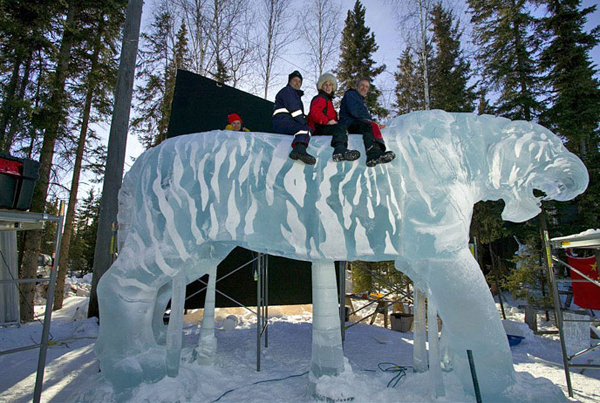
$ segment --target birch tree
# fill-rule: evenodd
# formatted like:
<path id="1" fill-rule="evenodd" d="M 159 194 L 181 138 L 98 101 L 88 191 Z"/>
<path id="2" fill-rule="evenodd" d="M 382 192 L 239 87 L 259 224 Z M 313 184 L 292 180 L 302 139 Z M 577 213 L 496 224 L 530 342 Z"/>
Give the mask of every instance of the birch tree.
<path id="1" fill-rule="evenodd" d="M 332 60 L 336 54 L 339 47 L 340 29 L 339 16 L 341 9 L 340 3 L 334 0 L 312 0 L 306 7 L 306 11 L 303 13 L 301 21 L 302 35 L 303 40 L 307 46 L 308 50 L 307 54 L 311 65 L 314 69 L 315 83 L 322 74 L 332 65 Z"/>
<path id="2" fill-rule="evenodd" d="M 430 0 L 389 0 L 388 2 L 396 7 L 396 11 L 399 18 L 400 28 L 410 48 L 415 51 L 419 59 L 419 65 L 422 70 L 422 80 L 425 108 L 430 110 L 430 73 L 428 70 L 428 47 L 429 45 L 428 32 L 430 25 L 430 16 L 434 1 Z"/>
<path id="3" fill-rule="evenodd" d="M 264 87 L 264 98 L 267 98 L 270 84 L 275 74 L 275 69 L 277 60 L 281 55 L 285 49 L 293 40 L 293 34 L 292 19 L 290 13 L 291 2 L 288 0 L 262 0 L 260 11 L 260 30 L 258 50 L 258 59 L 259 71 Z"/>
<path id="4" fill-rule="evenodd" d="M 239 82 L 240 76 L 252 62 L 252 57 L 254 45 L 251 33 L 251 27 L 254 22 L 254 14 L 250 7 L 250 3 L 243 0 L 176 0 L 172 2 L 174 18 L 180 18 L 185 24 L 188 30 L 188 46 L 191 57 L 189 66 L 190 70 L 200 75 L 217 77 L 221 80 L 224 76 L 235 85 Z"/>

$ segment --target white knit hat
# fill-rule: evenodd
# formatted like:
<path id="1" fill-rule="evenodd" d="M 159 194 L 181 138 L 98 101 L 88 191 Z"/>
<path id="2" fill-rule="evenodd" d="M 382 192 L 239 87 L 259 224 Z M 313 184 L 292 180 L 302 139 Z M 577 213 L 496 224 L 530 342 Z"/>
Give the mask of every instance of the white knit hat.
<path id="1" fill-rule="evenodd" d="M 319 78 L 317 84 L 317 89 L 320 90 L 325 82 L 328 81 L 333 85 L 333 91 L 335 92 L 337 89 L 337 82 L 335 76 L 331 73 L 323 73 Z"/>

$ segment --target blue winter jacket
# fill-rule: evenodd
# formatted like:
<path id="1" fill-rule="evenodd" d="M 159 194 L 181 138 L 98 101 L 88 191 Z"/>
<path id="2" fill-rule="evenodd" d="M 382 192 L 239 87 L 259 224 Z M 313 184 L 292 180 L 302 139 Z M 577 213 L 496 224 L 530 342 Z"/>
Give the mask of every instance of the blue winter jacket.
<path id="1" fill-rule="evenodd" d="M 339 123 L 345 126 L 348 126 L 359 121 L 366 121 L 364 120 L 372 121 L 373 119 L 366 106 L 366 101 L 356 89 L 348 89 L 345 93 L 341 103 L 339 114 Z"/>
<path id="2" fill-rule="evenodd" d="M 303 125 L 307 124 L 306 116 L 304 112 L 303 104 L 301 98 L 305 93 L 301 90 L 296 90 L 289 84 L 279 91 L 276 96 L 275 100 L 273 118 L 273 124 L 274 128 L 280 125 L 285 125 L 293 122 Z"/>

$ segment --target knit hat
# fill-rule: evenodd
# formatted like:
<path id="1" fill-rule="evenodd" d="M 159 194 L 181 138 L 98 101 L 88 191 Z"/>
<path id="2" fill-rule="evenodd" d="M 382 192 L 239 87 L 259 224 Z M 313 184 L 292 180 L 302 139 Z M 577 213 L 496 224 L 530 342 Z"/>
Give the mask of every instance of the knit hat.
<path id="1" fill-rule="evenodd" d="M 321 90 L 322 87 L 325 82 L 328 81 L 333 85 L 333 91 L 334 93 L 337 89 L 337 82 L 335 76 L 331 73 L 323 73 L 319 78 L 317 84 L 317 90 Z"/>
<path id="2" fill-rule="evenodd" d="M 238 121 L 242 122 L 242 120 L 240 116 L 234 113 L 229 115 L 228 114 L 228 119 L 230 124 L 232 124 L 234 121 Z"/>
<path id="3" fill-rule="evenodd" d="M 288 84 L 292 79 L 292 78 L 296 77 L 300 78 L 301 81 L 303 81 L 303 78 L 301 74 L 298 70 L 296 70 L 289 74 L 288 79 Z"/>

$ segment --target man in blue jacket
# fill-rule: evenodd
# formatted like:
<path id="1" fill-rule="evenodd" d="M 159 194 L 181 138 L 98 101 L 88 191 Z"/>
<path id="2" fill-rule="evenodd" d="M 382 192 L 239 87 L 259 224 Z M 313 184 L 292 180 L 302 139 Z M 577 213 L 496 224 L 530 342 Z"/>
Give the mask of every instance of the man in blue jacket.
<path id="1" fill-rule="evenodd" d="M 370 79 L 362 78 L 357 81 L 356 89 L 350 89 L 346 91 L 341 102 L 339 124 L 347 127 L 349 133 L 354 134 L 362 134 L 367 156 L 366 166 L 373 167 L 380 164 L 391 162 L 395 158 L 395 154 L 391 151 L 386 151 L 386 147 L 380 129 L 386 126 L 375 123 L 372 117 L 368 110 L 365 99 L 370 87 Z"/>
<path id="2" fill-rule="evenodd" d="M 299 160 L 309 165 L 314 165 L 316 161 L 315 157 L 309 154 L 306 149 L 309 143 L 312 130 L 307 124 L 307 120 L 301 99 L 304 93 L 301 89 L 302 84 L 302 75 L 297 70 L 288 75 L 288 82 L 287 86 L 280 90 L 276 95 L 272 122 L 273 130 L 277 133 L 295 135 L 292 144 L 293 149 L 289 156 L 292 160 Z"/>

